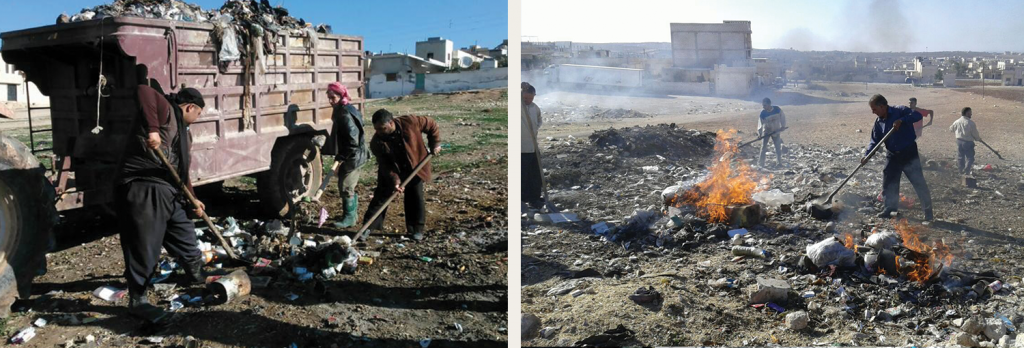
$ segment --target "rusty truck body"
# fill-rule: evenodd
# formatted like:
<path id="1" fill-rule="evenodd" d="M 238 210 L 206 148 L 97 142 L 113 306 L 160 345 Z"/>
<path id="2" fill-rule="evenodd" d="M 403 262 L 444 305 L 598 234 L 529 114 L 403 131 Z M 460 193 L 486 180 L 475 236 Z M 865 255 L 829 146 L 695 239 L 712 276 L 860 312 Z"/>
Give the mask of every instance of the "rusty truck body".
<path id="1" fill-rule="evenodd" d="M 242 60 L 220 62 L 214 24 L 127 17 L 110 17 L 1 33 L 3 57 L 50 98 L 50 129 L 30 126 L 30 134 L 52 133 L 52 148 L 33 140 L 27 145 L 0 133 L 0 194 L 7 198 L 0 202 L 0 302 L 13 301 L 13 288 L 25 295 L 32 278 L 45 263 L 44 257 L 57 212 L 112 202 L 127 141 L 134 141 L 132 122 L 141 112 L 135 96 L 140 80 L 169 94 L 190 86 L 204 94 L 206 107 L 200 118 L 189 127 L 193 140 L 190 174 L 194 186 L 221 182 L 229 178 L 256 174 L 261 203 L 272 213 L 285 215 L 296 198 L 314 193 L 320 184 L 323 167 L 319 145 L 332 128 L 332 108 L 326 100 L 327 84 L 338 81 L 347 86 L 353 105 L 362 110 L 365 92 L 363 42 L 361 37 L 318 33 L 314 39 L 306 30 L 286 30 L 270 33 L 276 49 L 266 52 L 264 61 Z M 45 172 L 35 156 L 50 152 L 51 170 Z M 0 305 L 0 315 L 6 315 L 8 307 Z M 101 73 L 107 83 L 98 88 Z"/>

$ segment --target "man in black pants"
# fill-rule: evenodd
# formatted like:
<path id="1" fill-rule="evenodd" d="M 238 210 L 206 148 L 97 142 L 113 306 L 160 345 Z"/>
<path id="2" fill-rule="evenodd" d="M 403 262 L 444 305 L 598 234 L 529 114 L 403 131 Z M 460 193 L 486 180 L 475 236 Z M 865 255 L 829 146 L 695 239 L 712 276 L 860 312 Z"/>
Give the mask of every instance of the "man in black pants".
<path id="1" fill-rule="evenodd" d="M 382 206 L 387 198 L 397 191 L 405 194 L 404 203 L 407 233 L 415 240 L 422 240 L 426 219 L 426 214 L 424 190 L 424 183 L 431 181 L 431 167 L 428 162 L 403 189 L 400 182 L 413 173 L 414 168 L 426 158 L 428 145 L 434 155 L 440 154 L 440 134 L 438 126 L 435 121 L 427 117 L 410 115 L 395 118 L 388 110 L 382 109 L 375 112 L 372 117 L 375 133 L 370 142 L 370 148 L 378 162 L 377 186 L 364 217 L 364 222 L 370 219 L 373 213 Z M 386 208 L 369 227 L 370 230 L 381 230 L 386 211 Z M 423 140 L 423 134 L 427 134 L 427 145 Z"/>
<path id="2" fill-rule="evenodd" d="M 149 86 L 139 85 L 137 90 L 141 113 L 135 124 L 135 134 L 127 145 L 120 183 L 116 190 L 116 202 L 119 216 L 121 244 L 126 267 L 125 274 L 129 292 L 129 313 L 153 323 L 163 323 L 168 316 L 164 310 L 151 304 L 148 299 L 148 281 L 153 274 L 163 246 L 185 269 L 189 284 L 204 282 L 201 269 L 204 263 L 198 248 L 194 225 L 186 215 L 183 194 L 166 167 L 153 151 L 163 151 L 191 191 L 188 173 L 190 161 L 190 137 L 187 126 L 198 119 L 205 104 L 202 95 L 196 89 L 186 88 L 176 94 L 166 97 Z M 198 216 L 203 214 L 204 206 L 201 202 L 194 211 Z"/>
<path id="3" fill-rule="evenodd" d="M 542 174 L 538 159 L 538 151 L 535 147 L 535 141 L 542 123 L 541 110 L 533 101 L 536 95 L 535 87 L 523 81 L 521 88 L 522 105 L 521 114 L 521 189 L 521 201 L 537 209 L 543 207 L 544 203 L 543 199 Z"/>
<path id="4" fill-rule="evenodd" d="M 913 123 L 922 120 L 922 114 L 906 106 L 889 106 L 886 99 L 881 94 L 875 94 L 869 101 L 869 105 L 872 111 L 877 117 L 872 128 L 870 143 L 861 162 L 866 163 L 867 159 L 866 155 L 876 146 L 881 146 L 880 141 L 889 130 L 894 130 L 893 134 L 885 141 L 886 157 L 887 161 L 883 171 L 884 210 L 877 216 L 883 218 L 889 218 L 898 211 L 899 195 L 899 188 L 902 174 L 906 175 L 918 196 L 924 212 L 924 220 L 929 221 L 933 219 L 932 203 L 929 189 L 925 180 L 921 166 Z"/>

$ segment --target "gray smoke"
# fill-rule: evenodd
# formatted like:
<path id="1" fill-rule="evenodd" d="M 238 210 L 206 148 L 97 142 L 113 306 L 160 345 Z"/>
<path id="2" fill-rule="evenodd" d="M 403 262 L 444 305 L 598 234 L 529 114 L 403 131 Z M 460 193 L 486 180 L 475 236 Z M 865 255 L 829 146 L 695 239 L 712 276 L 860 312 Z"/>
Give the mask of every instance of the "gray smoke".
<path id="1" fill-rule="evenodd" d="M 864 7 L 865 1 L 851 0 L 844 5 L 842 11 L 831 21 L 842 28 L 836 37 L 826 38 L 805 27 L 800 27 L 789 30 L 776 41 L 778 48 L 802 50 L 835 50 L 868 52 L 909 51 L 916 40 L 912 29 L 913 21 L 905 14 L 901 1 L 887 0 L 872 0 Z"/>
<path id="2" fill-rule="evenodd" d="M 849 46 L 844 50 L 855 51 L 876 52 L 897 51 L 909 51 L 915 40 L 911 19 L 904 12 L 903 5 L 900 1 L 884 0 L 872 0 L 867 8 L 863 7 L 863 1 L 850 1 L 846 7 L 852 16 L 840 16 L 849 21 L 837 21 L 837 23 L 845 23 L 847 27 L 845 41 Z"/>

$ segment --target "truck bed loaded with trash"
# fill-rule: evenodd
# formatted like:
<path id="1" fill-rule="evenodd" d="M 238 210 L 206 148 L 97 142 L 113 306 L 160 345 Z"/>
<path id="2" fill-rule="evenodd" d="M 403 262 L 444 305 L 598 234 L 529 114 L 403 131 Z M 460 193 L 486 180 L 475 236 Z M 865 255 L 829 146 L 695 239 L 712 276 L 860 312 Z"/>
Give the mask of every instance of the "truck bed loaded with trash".
<path id="1" fill-rule="evenodd" d="M 50 98 L 51 130 L 33 126 L 30 134 L 52 132 L 52 148 L 32 138 L 28 145 L 0 134 L 0 192 L 12 198 L 0 206 L 0 217 L 10 224 L 0 224 L 3 251 L 9 253 L 6 262 L 26 265 L 44 255 L 56 212 L 111 202 L 122 153 L 130 137 L 132 121 L 139 111 L 135 90 L 139 84 L 148 84 L 164 93 L 174 93 L 185 87 L 197 88 L 206 98 L 206 107 L 201 117 L 189 127 L 193 137 L 191 175 L 194 186 L 216 183 L 235 177 L 256 174 L 261 201 L 273 215 L 285 216 L 296 198 L 312 194 L 320 185 L 323 167 L 319 148 L 331 129 L 332 109 L 325 97 L 328 83 L 339 81 L 349 89 L 353 104 L 362 109 L 364 100 L 363 37 L 331 34 L 329 25 L 313 26 L 288 15 L 287 9 L 269 6 L 268 2 L 228 0 L 220 10 L 203 11 L 200 7 L 178 1 L 120 0 L 70 16 L 60 15 L 55 25 L 2 33 L 2 56 Z M 51 163 L 52 170 L 47 178 L 36 156 Z M 16 273 L 32 274 L 39 267 L 34 263 L 29 272 L 14 267 Z M 9 279 L 7 267 L 0 267 L 0 278 Z"/>

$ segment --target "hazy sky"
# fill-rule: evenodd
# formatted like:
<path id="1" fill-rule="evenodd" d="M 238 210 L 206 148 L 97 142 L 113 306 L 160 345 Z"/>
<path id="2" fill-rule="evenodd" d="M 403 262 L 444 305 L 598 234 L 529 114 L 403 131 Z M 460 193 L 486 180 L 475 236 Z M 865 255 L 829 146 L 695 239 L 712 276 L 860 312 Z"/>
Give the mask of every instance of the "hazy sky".
<path id="1" fill-rule="evenodd" d="M 339 34 L 363 36 L 365 49 L 375 52 L 404 52 L 415 53 L 415 42 L 425 40 L 429 37 L 440 36 L 453 41 L 456 48 L 467 47 L 475 43 L 490 48 L 497 46 L 508 37 L 508 1 L 478 1 L 436 0 L 427 2 L 412 0 L 363 1 L 313 0 L 269 0 L 272 5 L 284 5 L 293 17 L 302 18 L 315 24 L 326 23 L 332 25 L 334 32 Z M 56 18 L 63 12 L 71 15 L 79 13 L 82 9 L 113 2 L 110 0 L 0 0 L 0 32 L 23 29 L 54 24 Z M 220 8 L 225 0 L 184 0 L 199 5 L 206 9 Z"/>
<path id="2" fill-rule="evenodd" d="M 522 0 L 522 33 L 524 41 L 631 42 L 670 42 L 669 23 L 720 23 L 724 20 L 748 20 L 752 22 L 752 41 L 755 48 L 791 48 L 799 50 L 894 51 L 1024 51 L 1024 0 L 990 0 L 968 1 L 938 0 L 775 0 L 768 1 L 736 0 L 699 1 L 693 0 L 643 0 L 621 1 L 594 0 L 580 1 Z"/>

